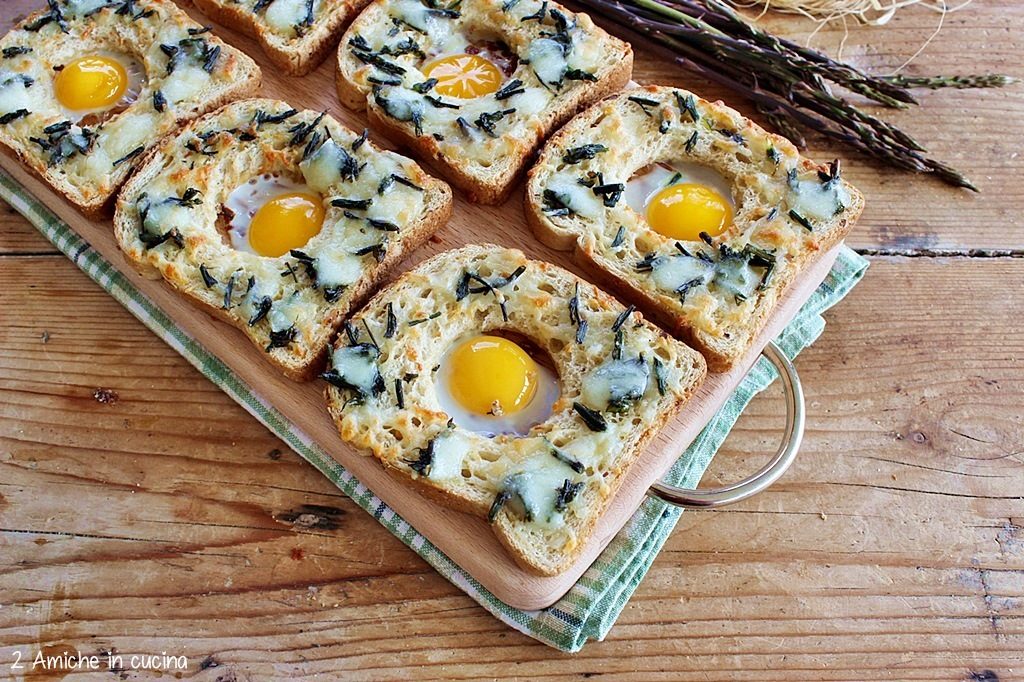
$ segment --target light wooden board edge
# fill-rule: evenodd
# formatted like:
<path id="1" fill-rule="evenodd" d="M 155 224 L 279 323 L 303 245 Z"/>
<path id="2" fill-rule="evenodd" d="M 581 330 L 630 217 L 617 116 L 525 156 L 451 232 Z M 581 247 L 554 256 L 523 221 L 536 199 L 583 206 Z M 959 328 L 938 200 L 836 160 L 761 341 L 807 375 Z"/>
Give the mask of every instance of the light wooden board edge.
<path id="1" fill-rule="evenodd" d="M 510 558 L 483 520 L 451 511 L 416 494 L 384 471 L 373 458 L 359 453 L 340 440 L 326 412 L 319 382 L 298 386 L 277 373 L 241 332 L 212 318 L 160 282 L 142 278 L 126 263 L 117 247 L 108 221 L 91 221 L 10 158 L 0 155 L 0 166 L 65 221 L 189 335 L 224 362 L 242 381 L 281 412 L 308 440 L 315 442 L 495 596 L 518 609 L 539 609 L 554 603 L 572 586 L 639 506 L 650 484 L 667 470 L 729 395 L 758 354 L 753 350 L 740 369 L 728 375 L 711 376 L 684 412 L 684 419 L 666 428 L 631 469 L 573 568 L 556 577 L 539 577 L 522 569 Z M 394 270 L 398 273 L 441 251 L 471 243 L 489 242 L 521 249 L 531 258 L 549 261 L 586 277 L 565 253 L 546 248 L 532 236 L 522 213 L 523 194 L 521 186 L 503 206 L 481 206 L 468 203 L 456 192 L 453 218 L 425 246 L 413 253 Z M 253 39 L 217 24 L 216 35 L 255 58 L 263 70 L 263 85 L 258 96 L 282 98 L 295 106 L 327 111 L 342 123 L 357 130 L 366 126 L 365 113 L 348 111 L 339 104 L 334 86 L 335 59 L 332 53 L 319 68 L 301 79 L 287 77 L 270 65 Z M 827 273 L 835 253 L 825 255 L 816 268 L 808 269 L 783 299 L 771 323 L 755 346 L 759 348 L 782 328 Z M 384 148 L 395 149 L 395 145 L 373 130 L 370 139 Z M 212 23 L 189 6 L 184 9 L 201 23 Z"/>
<path id="2" fill-rule="evenodd" d="M 452 511 L 421 496 L 387 473 L 373 458 L 362 454 L 341 440 L 324 407 L 321 381 L 297 385 L 281 376 L 241 332 L 217 320 L 185 300 L 162 282 L 141 278 L 125 260 L 116 245 L 109 223 L 89 220 L 11 160 L 2 159 L 0 166 L 72 227 L 161 310 L 226 365 L 259 396 L 280 411 L 308 441 L 314 442 L 495 596 L 511 606 L 530 610 L 548 607 L 569 590 L 636 511 L 651 484 L 665 473 L 730 395 L 756 359 L 763 344 L 778 335 L 828 273 L 839 247 L 821 255 L 783 297 L 774 315 L 744 361 L 727 374 L 711 374 L 681 414 L 681 418 L 666 426 L 624 478 L 620 489 L 604 513 L 576 563 L 568 571 L 553 577 L 537 576 L 519 567 L 508 555 L 483 519 Z"/>

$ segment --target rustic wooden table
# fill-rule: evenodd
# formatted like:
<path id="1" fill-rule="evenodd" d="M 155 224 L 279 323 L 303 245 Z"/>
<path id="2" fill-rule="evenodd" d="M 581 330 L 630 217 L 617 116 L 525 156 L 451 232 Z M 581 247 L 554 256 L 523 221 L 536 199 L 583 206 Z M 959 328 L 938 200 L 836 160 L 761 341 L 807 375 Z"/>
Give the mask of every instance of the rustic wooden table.
<path id="1" fill-rule="evenodd" d="M 1007 680 L 1024 678 L 1024 163 L 1024 86 L 1002 91 L 921 92 L 922 109 L 890 115 L 978 183 L 980 195 L 949 189 L 930 179 L 899 174 L 812 137 L 813 156 L 843 156 L 848 176 L 868 196 L 868 208 L 849 242 L 873 261 L 866 280 L 828 318 L 825 336 L 797 360 L 808 398 L 808 431 L 802 453 L 790 473 L 770 491 L 732 509 L 687 513 L 605 642 L 588 644 L 578 655 L 563 655 L 505 627 L 437 574 L 135 320 L 5 205 L 0 216 L 0 648 L 21 644 L 28 650 L 187 655 L 186 678 L 232 680 L 322 675 L 329 678 L 526 678 L 612 675 L 617 679 L 892 679 Z M 945 19 L 944 28 L 907 73 L 1024 72 L 1024 4 L 983 1 Z M 843 55 L 858 65 L 884 73 L 900 65 L 936 28 L 937 14 L 910 8 L 884 29 L 851 26 Z M 771 391 L 754 401 L 708 472 L 707 483 L 723 482 L 756 468 L 777 435 L 780 397 Z M 639 49 L 636 80 L 684 85 L 710 96 L 737 99 L 669 66 L 658 55 Z M 773 17 L 768 26 L 803 40 L 814 26 L 801 20 Z M 40 1 L 4 0 L 0 14 L 6 24 Z M 841 25 L 819 32 L 813 42 L 834 52 L 844 35 Z"/>

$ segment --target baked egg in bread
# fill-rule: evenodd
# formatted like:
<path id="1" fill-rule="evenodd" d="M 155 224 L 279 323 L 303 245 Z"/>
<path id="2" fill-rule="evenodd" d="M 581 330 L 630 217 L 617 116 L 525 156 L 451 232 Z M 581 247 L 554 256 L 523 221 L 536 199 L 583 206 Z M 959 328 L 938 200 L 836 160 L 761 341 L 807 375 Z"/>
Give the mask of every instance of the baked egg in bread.
<path id="1" fill-rule="evenodd" d="M 122 251 L 146 275 L 165 278 L 175 288 L 239 328 L 290 378 L 309 379 L 318 371 L 332 335 L 346 312 L 373 288 L 388 268 L 447 221 L 451 204 L 451 190 L 405 157 L 375 148 L 364 133 L 357 135 L 323 113 L 297 110 L 278 100 L 243 100 L 202 117 L 160 145 L 119 194 L 114 231 Z"/>
<path id="2" fill-rule="evenodd" d="M 716 237 L 732 224 L 734 205 L 731 188 L 722 176 L 709 168 L 695 164 L 675 161 L 675 163 L 655 163 L 639 170 L 625 183 L 623 198 L 627 205 L 644 218 L 651 229 L 667 237 L 687 241 L 699 241 L 701 232 Z"/>
<path id="3" fill-rule="evenodd" d="M 322 62 L 336 44 L 341 30 L 370 0 L 192 0 L 198 9 L 217 21 L 255 37 L 268 57 L 288 75 L 301 76 L 311 71 Z"/>
<path id="4" fill-rule="evenodd" d="M 838 244 L 850 230 L 864 206 L 861 194 L 841 178 L 839 164 L 819 165 L 801 156 L 789 141 L 765 131 L 722 103 L 710 103 L 686 91 L 667 87 L 649 86 L 628 91 L 598 104 L 573 119 L 548 142 L 529 174 L 526 196 L 527 219 L 538 239 L 557 249 L 572 250 L 597 279 L 640 307 L 645 314 L 701 351 L 714 371 L 727 369 L 743 357 L 787 286 L 818 254 Z"/>
<path id="5" fill-rule="evenodd" d="M 125 178 L 155 142 L 184 122 L 257 88 L 261 72 L 247 56 L 227 45 L 191 19 L 169 0 L 52 0 L 48 9 L 33 13 L 0 40 L 0 144 L 53 187 L 92 216 L 101 212 Z"/>
<path id="6" fill-rule="evenodd" d="M 343 439 L 375 455 L 387 469 L 431 497 L 457 509 L 489 519 L 498 537 L 520 564 L 540 574 L 555 575 L 570 566 L 631 465 L 667 420 L 673 417 L 703 380 L 706 365 L 700 355 L 590 284 L 551 264 L 529 260 L 518 250 L 483 244 L 445 252 L 405 273 L 345 322 L 332 350 L 326 379 L 328 407 Z"/>
<path id="7" fill-rule="evenodd" d="M 435 376 L 435 388 L 439 403 L 457 426 L 489 436 L 507 433 L 526 435 L 532 427 L 548 417 L 559 394 L 557 378 L 553 371 L 537 361 L 516 341 L 505 336 L 472 333 L 457 341 L 442 358 Z"/>
<path id="8" fill-rule="evenodd" d="M 126 109 L 138 99 L 143 84 L 144 70 L 134 58 L 107 51 L 101 51 L 77 57 L 66 64 L 53 77 L 54 96 L 69 120 L 79 123 L 88 118 L 98 121 L 106 119 Z"/>
<path id="9" fill-rule="evenodd" d="M 497 204 L 504 199 L 528 157 L 548 133 L 582 107 L 623 86 L 631 75 L 632 53 L 629 45 L 605 33 L 583 13 L 574 13 L 553 2 L 534 0 L 463 0 L 449 6 L 410 0 L 376 0 L 351 24 L 339 46 L 338 92 L 343 104 L 354 109 L 368 108 L 370 119 L 437 162 L 440 171 L 475 201 Z"/>
<path id="10" fill-rule="evenodd" d="M 292 250 L 302 248 L 310 239 L 318 234 L 323 224 L 325 213 L 322 197 L 305 184 L 291 180 L 284 174 L 266 173 L 252 178 L 232 191 L 222 203 L 228 217 L 228 229 L 231 245 L 236 249 L 274 258 L 286 255 Z"/>

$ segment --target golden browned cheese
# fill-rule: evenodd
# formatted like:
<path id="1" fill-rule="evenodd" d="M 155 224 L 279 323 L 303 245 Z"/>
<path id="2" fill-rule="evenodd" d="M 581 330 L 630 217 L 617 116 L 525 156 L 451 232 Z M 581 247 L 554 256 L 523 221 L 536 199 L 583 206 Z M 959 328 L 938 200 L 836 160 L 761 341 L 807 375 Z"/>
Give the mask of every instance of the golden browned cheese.
<path id="1" fill-rule="evenodd" d="M 584 106 L 622 87 L 630 78 L 633 54 L 628 44 L 607 34 L 582 13 L 574 13 L 556 3 L 536 0 L 463 0 L 456 9 L 435 9 L 415 0 L 376 0 L 351 24 L 339 46 L 338 89 L 342 103 L 354 109 L 368 108 L 371 122 L 378 122 L 438 164 L 447 177 L 474 200 L 494 204 L 506 196 L 526 160 L 549 133 Z M 438 60 L 448 60 L 439 70 Z"/>
<path id="2" fill-rule="evenodd" d="M 697 346 L 714 369 L 725 369 L 742 357 L 786 288 L 810 261 L 845 238 L 863 208 L 863 196 L 840 177 L 839 165 L 819 165 L 801 156 L 789 141 L 765 131 L 722 103 L 710 103 L 684 90 L 647 85 L 599 103 L 570 122 L 547 144 L 529 175 L 526 197 L 527 219 L 538 238 L 555 248 L 570 250 L 599 278 L 666 328 Z M 655 194 L 674 184 L 695 186 L 728 205 L 717 235 L 685 228 L 700 217 L 674 206 L 668 225 L 653 226 L 649 208 Z"/>
<path id="3" fill-rule="evenodd" d="M 697 352 L 675 340 L 597 288 L 555 265 L 526 259 L 520 251 L 482 244 L 445 252 L 403 275 L 351 319 L 350 334 L 340 334 L 332 352 L 328 405 L 343 438 L 376 456 L 387 468 L 424 493 L 448 505 L 491 520 L 495 532 L 519 563 L 538 573 L 552 575 L 569 567 L 631 465 L 664 423 L 676 413 L 704 378 L 705 363 Z M 531 423 L 517 424 L 501 409 L 480 428 L 451 398 L 461 368 L 449 366 L 451 349 L 480 334 L 495 334 L 532 341 L 535 359 L 547 356 L 554 371 L 554 402 Z"/>
<path id="4" fill-rule="evenodd" d="M 34 13 L 0 40 L 0 143 L 58 191 L 89 214 L 97 215 L 151 146 L 182 123 L 254 90 L 260 82 L 260 71 L 249 57 L 229 46 L 195 22 L 169 0 L 140 0 L 130 6 L 98 0 L 57 0 L 49 10 Z M 102 61 L 117 73 L 123 94 L 99 106 L 81 97 L 92 87 L 76 64 L 83 57 Z"/>
<path id="5" fill-rule="evenodd" d="M 301 76 L 316 68 L 330 52 L 345 26 L 370 0 L 261 0 L 193 0 L 194 4 L 205 14 L 220 23 L 256 37 L 267 56 L 288 75 Z"/>
<path id="6" fill-rule="evenodd" d="M 445 223 L 450 213 L 451 190 L 403 156 L 376 148 L 365 138 L 319 112 L 296 110 L 276 100 L 243 100 L 203 117 L 163 143 L 120 194 L 115 219 L 115 234 L 124 253 L 144 274 L 163 278 L 181 292 L 243 330 L 257 346 L 266 350 L 270 360 L 292 378 L 309 379 L 319 368 L 329 340 L 342 317 L 372 290 L 386 269 Z M 269 252 L 255 241 L 258 212 L 280 194 L 301 195 L 316 215 L 308 223 L 279 216 L 269 233 L 276 240 L 286 228 L 313 227 L 312 235 L 296 232 L 297 241 Z"/>

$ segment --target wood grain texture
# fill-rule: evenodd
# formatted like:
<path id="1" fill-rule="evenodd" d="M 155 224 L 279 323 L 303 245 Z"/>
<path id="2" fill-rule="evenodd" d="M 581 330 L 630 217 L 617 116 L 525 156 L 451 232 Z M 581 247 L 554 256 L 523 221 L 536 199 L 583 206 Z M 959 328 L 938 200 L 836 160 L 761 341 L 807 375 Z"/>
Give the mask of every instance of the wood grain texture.
<path id="1" fill-rule="evenodd" d="M 171 651 L 189 656 L 192 674 L 208 655 L 220 665 L 196 677 L 345 674 L 353 679 L 538 677 L 556 674 L 613 673 L 637 679 L 957 679 L 988 668 L 1014 680 L 1024 665 L 1024 531 L 1022 527 L 1024 343 L 1018 324 L 1024 305 L 996 294 L 1024 286 L 1024 259 L 875 259 L 870 277 L 830 317 L 825 336 L 797 362 L 807 386 L 810 429 L 794 469 L 774 489 L 728 511 L 687 513 L 608 639 L 571 657 L 558 654 L 495 621 L 340 494 L 64 260 L 50 257 L 8 258 L 0 270 L 0 309 L 12 314 L 0 331 L 0 559 L 0 662 L 17 646 L 71 645 L 83 653 Z M 756 399 L 712 467 L 713 483 L 754 467 L 777 433 L 777 395 Z M 906 304 L 898 325 L 878 313 L 890 306 L 894 289 Z"/>
<path id="2" fill-rule="evenodd" d="M 1016 179 L 1024 169 L 1024 157 L 1017 148 L 1024 135 L 1024 85 L 1005 89 L 982 91 L 914 91 L 922 105 L 901 112 L 864 103 L 864 109 L 900 126 L 925 145 L 936 158 L 948 162 L 976 181 L 980 194 L 950 188 L 931 178 L 897 171 L 818 136 L 808 135 L 808 155 L 819 160 L 841 157 L 847 178 L 867 196 L 867 207 L 848 243 L 855 247 L 877 249 L 887 253 L 927 250 L 940 253 L 972 250 L 1021 252 L 1024 248 L 1024 220 L 1020 209 L 1024 204 L 1024 189 Z M 1024 78 L 1024 3 L 1001 0 L 973 3 L 968 11 L 948 15 L 939 34 L 903 73 L 910 75 L 955 74 L 997 72 Z M 765 18 L 764 27 L 801 43 L 806 42 L 835 56 L 844 40 L 843 59 L 876 74 L 892 73 L 920 48 L 937 26 L 938 14 L 914 9 L 900 13 L 884 28 L 850 25 L 847 37 L 841 23 L 828 26 L 810 38 L 815 23 L 778 14 Z M 760 123 L 765 123 L 742 99 L 669 63 L 662 53 L 640 47 L 643 43 L 634 40 L 637 53 L 635 79 L 641 82 L 656 82 L 690 88 L 708 99 L 719 97 Z"/>
<path id="3" fill-rule="evenodd" d="M 11 207 L 4 202 L 0 202 L 0 257 L 8 255 L 40 254 L 56 254 L 60 252 L 42 236 L 36 229 Z"/>
<path id="4" fill-rule="evenodd" d="M 1024 668 L 1024 352 L 1021 325 L 1024 259 L 919 257 L 947 251 L 989 256 L 1022 251 L 1019 138 L 1024 122 L 1020 89 L 993 93 L 928 93 L 925 108 L 896 117 L 938 153 L 977 179 L 984 193 L 977 198 L 846 155 L 848 172 L 870 201 L 853 243 L 866 249 L 912 253 L 913 258 L 876 258 L 866 281 L 833 313 L 824 337 L 797 361 L 808 393 L 809 433 L 798 463 L 776 488 L 731 510 L 686 514 L 606 642 L 590 644 L 577 656 L 562 655 L 506 628 L 439 576 L 152 335 L 61 256 L 4 256 L 53 252 L 26 222 L 0 212 L 0 679 L 13 650 L 187 654 L 190 680 L 265 679 L 275 677 L 473 679 L 611 676 L 617 679 L 1020 679 Z M 1009 1 L 982 3 L 946 19 L 946 28 L 913 67 L 911 73 L 999 70 L 1019 75 L 1024 8 Z M 899 65 L 929 33 L 936 16 L 911 9 L 885 29 L 851 28 L 846 55 L 881 71 Z M 778 397 L 754 401 L 705 478 L 710 485 L 755 468 L 777 434 Z M 682 84 L 713 96 L 715 91 L 638 48 L 638 79 Z M 38 3 L 4 0 L 0 21 Z M 790 36 L 808 25 L 774 18 L 769 25 Z M 817 35 L 816 45 L 837 46 L 842 29 Z M 826 159 L 837 151 L 812 138 L 814 153 Z"/>

